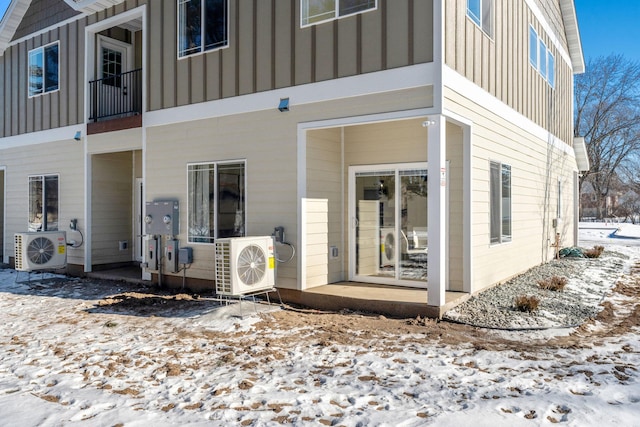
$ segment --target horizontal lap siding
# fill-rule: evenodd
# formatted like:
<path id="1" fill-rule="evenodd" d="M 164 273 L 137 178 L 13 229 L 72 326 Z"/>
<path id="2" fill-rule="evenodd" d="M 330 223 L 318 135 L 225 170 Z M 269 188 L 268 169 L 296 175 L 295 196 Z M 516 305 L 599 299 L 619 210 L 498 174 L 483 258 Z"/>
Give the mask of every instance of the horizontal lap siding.
<path id="1" fill-rule="evenodd" d="M 324 283 L 315 282 L 316 285 L 337 282 L 345 279 L 346 265 L 346 242 L 343 242 L 343 219 L 344 215 L 343 206 L 342 147 L 342 128 L 312 130 L 307 133 L 307 193 L 308 197 L 327 201 L 328 228 L 323 239 L 325 247 L 336 246 L 339 251 L 339 257 L 335 259 L 325 259 L 328 269 Z M 310 275 L 308 271 L 306 286 L 313 286 L 314 284 L 310 279 Z M 309 244 L 311 237 L 307 237 Z"/>
<path id="2" fill-rule="evenodd" d="M 451 110 L 468 118 L 473 121 L 471 171 L 473 180 L 472 200 L 473 254 L 474 278 L 473 291 L 479 290 L 548 260 L 553 251 L 549 244 L 554 239 L 554 230 L 550 228 L 551 220 L 556 217 L 558 177 L 563 180 L 563 207 L 566 212 L 561 230 L 562 245 L 573 245 L 573 172 L 576 168 L 574 157 L 549 146 L 547 141 L 538 138 L 515 124 L 509 122 L 495 113 L 477 105 L 463 95 L 450 90 L 445 90 L 445 101 Z M 512 242 L 493 246 L 489 242 L 489 164 L 491 160 L 510 165 L 512 180 Z M 508 264 L 503 261 L 509 259 Z"/>
<path id="3" fill-rule="evenodd" d="M 573 80 L 570 65 L 565 62 L 557 47 L 551 43 L 551 37 L 543 32 L 543 27 L 523 0 L 494 0 L 494 30 L 491 38 L 486 34 L 466 16 L 466 0 L 452 0 L 445 2 L 445 63 L 450 67 L 534 122 L 548 130 L 567 143 L 572 144 L 572 100 Z M 533 26 L 554 56 L 556 69 L 555 90 L 551 87 L 529 63 L 529 24 Z M 564 50 L 568 51 L 565 35 L 561 25 L 562 21 L 558 0 L 539 0 L 543 5 L 542 10 L 560 42 Z"/>
<path id="4" fill-rule="evenodd" d="M 77 166 L 83 164 L 83 154 L 76 143 L 65 140 L 30 147 L 28 150 L 23 147 L 7 149 L 2 152 L 1 164 L 6 167 L 5 177 L 6 183 L 6 197 L 5 216 L 6 220 L 5 239 L 5 248 L 8 255 L 13 256 L 14 250 L 13 233 L 27 231 L 28 224 L 29 200 L 28 176 L 33 175 L 42 175 L 55 174 L 59 175 L 59 230 L 66 231 L 68 239 L 80 240 L 80 235 L 69 231 L 67 226 L 71 218 L 79 218 L 78 228 L 84 232 L 87 226 L 82 219 L 84 211 L 83 181 L 84 177 L 83 168 Z M 84 246 L 78 249 L 68 248 L 68 263 L 82 264 Z"/>
<path id="5" fill-rule="evenodd" d="M 379 0 L 379 9 L 300 29 L 300 2 L 296 0 L 245 0 L 229 1 L 229 44 L 225 48 L 177 59 L 176 4 L 174 0 L 149 2 L 149 63 L 154 64 L 149 71 L 149 107 L 150 111 L 281 88 L 433 61 L 432 0 Z"/>

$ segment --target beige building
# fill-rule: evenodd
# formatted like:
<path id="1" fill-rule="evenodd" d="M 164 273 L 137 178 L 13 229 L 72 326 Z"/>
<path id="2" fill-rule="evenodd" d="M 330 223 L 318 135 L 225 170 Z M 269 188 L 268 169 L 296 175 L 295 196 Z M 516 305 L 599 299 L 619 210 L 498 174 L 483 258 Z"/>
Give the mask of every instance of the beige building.
<path id="1" fill-rule="evenodd" d="M 174 286 L 213 289 L 215 280 L 215 241 L 232 237 L 273 235 L 275 227 L 283 227 L 285 244 L 275 243 L 277 263 L 276 286 L 290 300 L 314 302 L 307 296 L 336 283 L 358 289 L 365 308 L 372 289 L 384 288 L 388 295 L 413 289 L 424 313 L 440 315 L 450 298 L 472 294 L 552 258 L 557 235 L 562 247 L 577 243 L 577 176 L 586 166 L 584 144 L 572 136 L 573 75 L 585 70 L 573 0 L 260 0 L 13 0 L 0 24 L 0 252 L 5 263 L 14 263 L 14 233 L 63 229 L 73 243 L 67 250 L 67 270 L 74 275 L 141 263 L 140 278 Z M 193 258 L 175 268 L 169 264 L 173 246 L 191 249 Z M 157 228 L 163 202 L 174 214 L 166 232 Z"/>

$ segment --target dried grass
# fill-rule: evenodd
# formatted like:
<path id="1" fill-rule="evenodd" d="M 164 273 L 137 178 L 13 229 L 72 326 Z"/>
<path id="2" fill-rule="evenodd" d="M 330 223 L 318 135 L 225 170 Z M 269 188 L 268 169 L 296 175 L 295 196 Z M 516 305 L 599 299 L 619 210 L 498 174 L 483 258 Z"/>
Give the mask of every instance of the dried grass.
<path id="1" fill-rule="evenodd" d="M 556 276 L 552 276 L 551 278 L 543 280 L 538 281 L 538 284 L 541 289 L 545 290 L 558 291 L 558 292 L 563 291 L 569 280 L 565 277 Z"/>
<path id="2" fill-rule="evenodd" d="M 599 258 L 604 251 L 604 246 L 596 245 L 591 249 L 585 250 L 584 253 L 585 257 L 590 258 Z"/>
<path id="3" fill-rule="evenodd" d="M 540 301 L 536 296 L 521 295 L 521 296 L 516 297 L 514 301 L 514 305 L 516 309 L 522 312 L 532 312 L 538 309 Z"/>

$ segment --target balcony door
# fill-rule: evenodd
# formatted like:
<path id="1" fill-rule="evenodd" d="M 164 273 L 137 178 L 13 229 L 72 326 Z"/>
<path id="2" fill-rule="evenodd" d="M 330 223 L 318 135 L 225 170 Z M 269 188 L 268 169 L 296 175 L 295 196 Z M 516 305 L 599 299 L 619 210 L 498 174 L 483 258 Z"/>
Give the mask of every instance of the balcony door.
<path id="1" fill-rule="evenodd" d="M 129 80 L 122 75 L 130 70 L 130 66 L 132 62 L 132 45 L 100 35 L 98 36 L 97 75 L 99 82 L 95 89 L 98 93 L 97 117 L 113 117 L 125 112 L 131 111 L 133 106 L 133 96 L 131 96 L 128 85 Z"/>
<path id="2" fill-rule="evenodd" d="M 428 204 L 427 189 L 427 163 L 409 163 L 407 164 L 371 166 L 355 166 L 350 168 L 350 215 L 351 219 L 350 242 L 350 280 L 373 283 L 390 284 L 426 288 L 427 272 L 427 208 Z"/>

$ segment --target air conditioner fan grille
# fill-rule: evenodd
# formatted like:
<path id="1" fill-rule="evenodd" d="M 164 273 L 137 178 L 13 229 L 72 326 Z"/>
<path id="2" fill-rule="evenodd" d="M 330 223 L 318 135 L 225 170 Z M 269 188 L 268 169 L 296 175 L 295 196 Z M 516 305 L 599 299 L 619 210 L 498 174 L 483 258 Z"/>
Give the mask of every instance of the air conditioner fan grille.
<path id="1" fill-rule="evenodd" d="M 38 237 L 29 242 L 27 249 L 27 256 L 33 264 L 41 265 L 45 264 L 50 261 L 53 256 L 55 252 L 55 248 L 53 243 L 50 239 L 43 237 Z"/>

